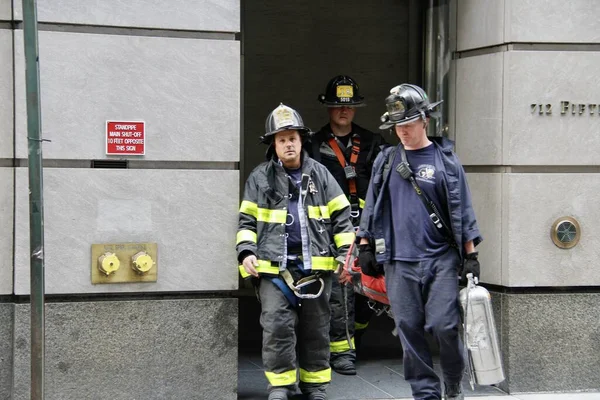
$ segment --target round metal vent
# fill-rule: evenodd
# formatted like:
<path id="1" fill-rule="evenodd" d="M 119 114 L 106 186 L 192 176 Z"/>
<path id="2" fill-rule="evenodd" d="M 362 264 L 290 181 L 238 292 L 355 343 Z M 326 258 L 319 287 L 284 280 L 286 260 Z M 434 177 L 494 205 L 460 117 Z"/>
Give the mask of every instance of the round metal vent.
<path id="1" fill-rule="evenodd" d="M 552 240 L 557 247 L 565 249 L 569 249 L 577 245 L 581 236 L 581 228 L 578 222 L 574 218 L 565 216 L 557 219 L 552 226 L 551 235 Z"/>

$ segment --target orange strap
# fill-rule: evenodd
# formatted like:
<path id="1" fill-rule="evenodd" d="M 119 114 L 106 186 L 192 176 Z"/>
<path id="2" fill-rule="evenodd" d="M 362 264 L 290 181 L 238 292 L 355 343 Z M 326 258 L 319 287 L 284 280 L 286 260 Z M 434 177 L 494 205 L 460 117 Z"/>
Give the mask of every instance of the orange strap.
<path id="1" fill-rule="evenodd" d="M 333 150 L 337 157 L 343 169 L 347 166 L 346 159 L 337 141 L 333 136 L 328 141 L 330 146 Z M 350 158 L 350 164 L 353 168 L 356 164 L 360 150 L 360 139 L 357 135 L 352 138 L 352 152 Z M 349 190 L 351 195 L 355 196 L 357 195 L 357 191 L 355 179 L 348 179 Z"/>

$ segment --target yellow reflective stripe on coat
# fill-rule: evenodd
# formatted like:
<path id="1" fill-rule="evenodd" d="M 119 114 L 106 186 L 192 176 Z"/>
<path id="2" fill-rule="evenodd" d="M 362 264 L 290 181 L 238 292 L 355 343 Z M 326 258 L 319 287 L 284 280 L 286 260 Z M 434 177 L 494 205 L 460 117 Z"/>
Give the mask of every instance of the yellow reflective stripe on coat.
<path id="1" fill-rule="evenodd" d="M 284 386 L 289 385 L 297 383 L 296 382 L 297 373 L 295 369 L 291 370 L 281 373 L 277 373 L 266 371 L 265 370 L 265 374 L 269 382 L 273 386 Z"/>
<path id="2" fill-rule="evenodd" d="M 330 342 L 330 352 L 333 353 L 340 353 L 348 351 L 351 349 L 349 344 L 347 340 L 344 340 L 340 341 L 336 341 Z M 355 348 L 354 343 L 354 338 L 351 339 L 352 345 L 352 347 Z"/>
<path id="3" fill-rule="evenodd" d="M 365 204 L 365 200 L 359 198 L 359 208 L 364 209 Z"/>
<path id="4" fill-rule="evenodd" d="M 275 210 L 263 208 L 257 208 L 257 221 L 269 223 L 285 223 L 287 218 L 287 210 L 283 209 Z"/>
<path id="5" fill-rule="evenodd" d="M 263 260 L 258 260 L 258 267 L 255 267 L 258 273 L 265 273 L 275 275 L 279 275 L 279 268 L 277 264 L 273 265 L 271 261 Z M 238 266 L 241 276 L 245 278 L 252 276 L 246 272 L 242 264 Z"/>
<path id="6" fill-rule="evenodd" d="M 321 270 L 326 271 L 332 271 L 337 269 L 337 263 L 333 257 L 329 257 L 313 256 L 311 259 L 311 266 L 313 271 Z"/>
<path id="7" fill-rule="evenodd" d="M 237 232 L 236 239 L 236 245 L 239 244 L 244 241 L 249 241 L 255 243 L 257 243 L 257 236 L 256 232 L 249 230 L 241 230 Z"/>
<path id="8" fill-rule="evenodd" d="M 345 194 L 342 194 L 329 201 L 327 205 L 329 212 L 330 215 L 334 214 L 335 212 L 343 209 L 350 206 L 350 204 Z"/>
<path id="9" fill-rule="evenodd" d="M 336 247 L 339 248 L 343 246 L 350 245 L 354 242 L 355 238 L 355 233 L 353 232 L 345 232 L 343 233 L 339 233 L 334 235 L 334 239 Z"/>
<path id="10" fill-rule="evenodd" d="M 355 322 L 355 330 L 362 330 L 367 328 L 369 324 L 369 322 L 363 323 Z"/>
<path id="11" fill-rule="evenodd" d="M 258 208 L 256 203 L 245 200 L 241 202 L 241 205 L 239 211 L 240 213 L 244 213 L 253 216 L 257 219 L 257 210 Z"/>
<path id="12" fill-rule="evenodd" d="M 305 370 L 301 368 L 300 371 L 300 381 L 307 383 L 327 383 L 331 381 L 331 368 L 319 371 L 310 372 Z"/>
<path id="13" fill-rule="evenodd" d="M 308 217 L 311 218 L 315 219 L 319 219 L 321 218 L 326 219 L 330 218 L 330 215 L 329 210 L 327 206 L 307 206 L 308 212 Z"/>

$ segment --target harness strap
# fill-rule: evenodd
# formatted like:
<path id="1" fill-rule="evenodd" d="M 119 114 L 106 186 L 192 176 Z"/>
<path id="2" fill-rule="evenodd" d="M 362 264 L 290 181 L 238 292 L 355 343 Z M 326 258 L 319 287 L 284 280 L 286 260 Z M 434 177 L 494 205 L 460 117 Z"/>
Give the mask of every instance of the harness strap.
<path id="1" fill-rule="evenodd" d="M 337 141 L 334 137 L 329 137 L 328 143 L 336 155 L 340 164 L 346 173 L 347 168 L 351 168 L 354 177 L 350 178 L 347 178 L 350 195 L 351 211 L 351 216 L 356 219 L 359 215 L 359 199 L 357 194 L 356 177 L 355 168 L 360 151 L 360 138 L 357 134 L 352 137 L 352 143 L 350 159 L 348 163 Z"/>
<path id="2" fill-rule="evenodd" d="M 304 277 L 296 282 L 294 280 L 290 272 L 286 269 L 279 273 L 287 285 L 292 291 L 296 297 L 303 299 L 314 299 L 319 297 L 322 293 L 324 289 L 324 282 L 319 273 L 318 273 Z M 317 294 L 302 293 L 301 290 L 304 287 L 315 283 L 320 283 L 320 288 Z"/>

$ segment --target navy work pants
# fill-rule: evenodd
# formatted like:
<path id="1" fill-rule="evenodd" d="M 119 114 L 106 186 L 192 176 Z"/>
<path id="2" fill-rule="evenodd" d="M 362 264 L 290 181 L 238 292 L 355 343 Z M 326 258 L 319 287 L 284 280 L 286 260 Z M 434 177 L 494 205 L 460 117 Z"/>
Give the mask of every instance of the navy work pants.
<path id="1" fill-rule="evenodd" d="M 425 337 L 425 332 L 431 333 L 439 345 L 440 351 L 440 361 L 444 381 L 450 385 L 461 382 L 465 365 L 461 340 L 459 336 L 460 312 L 458 296 L 458 284 L 457 269 L 460 259 L 457 251 L 453 248 L 438 258 L 416 262 L 396 261 L 385 265 L 386 289 L 404 353 L 403 360 L 405 378 L 411 386 L 414 399 L 421 400 L 441 400 L 441 388 L 439 379 L 433 368 L 431 353 Z"/>

